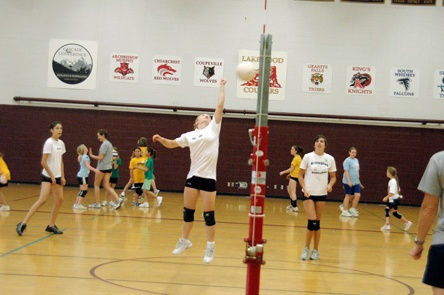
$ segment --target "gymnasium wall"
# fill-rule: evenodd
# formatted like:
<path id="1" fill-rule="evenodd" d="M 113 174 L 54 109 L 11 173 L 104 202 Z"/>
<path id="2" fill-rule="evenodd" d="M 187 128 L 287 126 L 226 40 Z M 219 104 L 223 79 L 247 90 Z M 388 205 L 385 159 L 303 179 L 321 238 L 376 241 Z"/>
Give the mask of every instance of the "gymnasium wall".
<path id="1" fill-rule="evenodd" d="M 348 155 L 348 147 L 355 146 L 358 150 L 358 156 L 361 166 L 361 180 L 365 187 L 362 202 L 378 202 L 385 196 L 387 187 L 386 167 L 390 165 L 398 169 L 402 189 L 405 197 L 404 204 L 419 205 L 423 197 L 416 188 L 430 156 L 444 147 L 444 133 L 437 129 L 356 125 L 269 120 L 269 153 L 270 165 L 267 169 L 267 196 L 287 198 L 286 188 L 287 180 L 283 177 L 279 176 L 279 172 L 289 167 L 292 157 L 289 152 L 292 144 L 300 145 L 308 152 L 312 151 L 313 138 L 318 134 L 326 134 L 328 142 L 327 152 L 335 157 L 338 170 L 338 181 L 329 197 L 330 200 L 340 200 L 344 197 L 341 182 L 343 161 Z M 41 173 L 40 160 L 44 141 L 50 136 L 49 123 L 55 120 L 62 120 L 64 132 L 62 138 L 66 145 L 65 170 L 68 185 L 77 185 L 76 174 L 80 165 L 76 162 L 76 148 L 81 142 L 92 148 L 96 155 L 100 145 L 96 135 L 97 130 L 103 128 L 110 132 L 112 143 L 119 148 L 123 162 L 118 186 L 122 186 L 127 182 L 129 173 L 127 169 L 131 153 L 141 135 L 150 138 L 157 133 L 168 138 L 175 138 L 184 132 L 191 130 L 195 116 L 146 113 L 126 111 L 124 112 L 95 109 L 86 109 L 0 105 L 0 122 L 1 130 L 0 150 L 6 154 L 5 159 L 11 170 L 13 182 L 26 183 L 39 183 Z M 241 197 L 250 195 L 251 169 L 247 162 L 252 149 L 247 130 L 255 126 L 255 119 L 248 119 L 224 117 L 220 139 L 220 147 L 217 188 L 219 194 L 231 194 Z M 157 150 L 158 157 L 155 163 L 155 174 L 158 187 L 165 191 L 182 191 L 189 166 L 189 150 L 178 148 L 169 150 L 156 143 L 151 146 Z M 231 185 L 241 181 L 248 182 L 248 189 L 240 189 Z M 297 196 L 301 196 L 300 188 Z"/>

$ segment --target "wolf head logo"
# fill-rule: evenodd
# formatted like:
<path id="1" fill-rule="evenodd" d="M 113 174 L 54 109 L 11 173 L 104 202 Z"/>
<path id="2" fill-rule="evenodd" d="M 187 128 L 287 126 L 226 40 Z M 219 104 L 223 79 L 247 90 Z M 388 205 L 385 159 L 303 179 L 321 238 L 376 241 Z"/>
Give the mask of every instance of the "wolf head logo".
<path id="1" fill-rule="evenodd" d="M 159 66 L 158 66 L 157 70 L 158 72 L 161 76 L 172 75 L 176 72 L 176 70 L 167 64 L 163 64 Z"/>
<path id="2" fill-rule="evenodd" d="M 211 67 L 206 67 L 205 65 L 202 73 L 207 79 L 208 79 L 215 75 L 215 66 Z"/>

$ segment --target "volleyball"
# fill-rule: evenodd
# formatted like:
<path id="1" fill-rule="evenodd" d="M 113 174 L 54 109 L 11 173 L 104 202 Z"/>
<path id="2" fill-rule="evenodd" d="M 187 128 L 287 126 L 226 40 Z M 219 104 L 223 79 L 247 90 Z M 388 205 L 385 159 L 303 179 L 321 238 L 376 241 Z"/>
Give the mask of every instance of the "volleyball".
<path id="1" fill-rule="evenodd" d="M 242 62 L 237 66 L 236 71 L 237 75 L 241 80 L 248 81 L 252 80 L 255 76 L 256 74 L 256 70 L 254 66 L 251 62 Z"/>

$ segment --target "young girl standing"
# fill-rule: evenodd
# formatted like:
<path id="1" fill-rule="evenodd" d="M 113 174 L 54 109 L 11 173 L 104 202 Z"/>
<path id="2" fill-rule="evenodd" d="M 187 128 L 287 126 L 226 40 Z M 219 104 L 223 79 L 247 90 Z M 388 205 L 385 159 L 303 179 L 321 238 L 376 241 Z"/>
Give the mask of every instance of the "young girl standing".
<path id="1" fill-rule="evenodd" d="M 0 206 L 0 211 L 10 211 L 10 207 L 7 202 L 2 192 L 2 187 L 7 187 L 11 177 L 9 169 L 6 163 L 3 158 L 4 154 L 0 152 Z"/>
<path id="2" fill-rule="evenodd" d="M 87 210 L 87 207 L 82 205 L 82 203 L 88 191 L 88 176 L 91 171 L 98 172 L 98 170 L 94 168 L 90 165 L 90 159 L 88 155 L 88 149 L 83 143 L 77 147 L 78 161 L 80 165 L 80 169 L 77 175 L 78 182 L 80 187 L 80 190 L 78 194 L 74 206 L 73 204 L 73 209 L 83 210 Z"/>
<path id="3" fill-rule="evenodd" d="M 143 195 L 143 192 L 142 187 L 145 179 L 144 172 L 143 170 L 137 169 L 141 167 L 145 167 L 145 165 L 146 161 L 144 157 L 142 157 L 142 153 L 140 147 L 138 147 L 134 149 L 134 156 L 131 160 L 129 165 L 130 175 L 130 180 L 132 183 L 132 188 L 134 188 L 135 192 L 134 199 L 134 203 L 137 207 L 138 206 L 140 205 L 138 201 L 139 197 Z"/>
<path id="4" fill-rule="evenodd" d="M 281 176 L 285 174 L 290 173 L 286 176 L 289 181 L 287 189 L 290 199 L 290 205 L 286 208 L 291 212 L 298 212 L 296 191 L 300 166 L 302 159 L 303 149 L 299 146 L 293 145 L 290 150 L 290 154 L 294 157 L 289 168 L 285 170 L 280 172 Z"/>
<path id="5" fill-rule="evenodd" d="M 54 199 L 54 203 L 49 224 L 44 231 L 56 234 L 64 234 L 55 224 L 60 208 L 63 202 L 63 187 L 66 183 L 64 169 L 63 155 L 66 151 L 64 142 L 60 139 L 63 130 L 62 123 L 58 121 L 55 121 L 50 124 L 50 131 L 53 135 L 45 141 L 41 163 L 43 168 L 42 173 L 41 191 L 39 198 L 32 206 L 23 221 L 17 224 L 16 230 L 19 236 L 21 236 L 26 228 L 28 222 L 39 208 L 44 205 L 52 189 Z"/>
<path id="6" fill-rule="evenodd" d="M 323 135 L 317 135 L 314 140 L 314 151 L 305 155 L 300 166 L 299 181 L 304 193 L 303 204 L 308 219 L 307 226 L 305 244 L 300 260 L 317 260 L 320 258 L 319 251 L 321 232 L 320 220 L 325 207 L 327 194 L 331 192 L 332 188 L 336 181 L 336 166 L 334 158 L 325 152 L 327 144 L 327 138 Z M 310 245 L 313 238 L 314 242 L 314 246 L 310 256 Z"/>
<path id="7" fill-rule="evenodd" d="M 144 171 L 144 178 L 145 176 L 144 182 L 142 186 L 143 193 L 145 201 L 144 203 L 139 205 L 139 207 L 144 208 L 149 208 L 148 197 L 149 196 L 156 198 L 157 202 L 157 207 L 161 207 L 160 206 L 164 197 L 158 196 L 154 193 L 150 191 L 151 189 L 152 182 L 154 179 L 154 161 L 153 161 L 156 157 L 156 151 L 149 147 L 145 153 L 146 158 L 146 162 L 145 166 L 134 166 L 134 168 Z"/>
<path id="8" fill-rule="evenodd" d="M 404 216 L 397 211 L 401 196 L 400 191 L 399 181 L 396 168 L 391 166 L 388 166 L 386 172 L 386 174 L 389 179 L 388 186 L 388 194 L 381 200 L 387 204 L 385 210 L 386 221 L 385 225 L 381 227 L 381 230 L 387 231 L 390 230 L 390 211 L 395 218 L 401 219 L 404 223 L 404 231 L 406 231 L 412 226 L 412 222 L 407 220 Z"/>

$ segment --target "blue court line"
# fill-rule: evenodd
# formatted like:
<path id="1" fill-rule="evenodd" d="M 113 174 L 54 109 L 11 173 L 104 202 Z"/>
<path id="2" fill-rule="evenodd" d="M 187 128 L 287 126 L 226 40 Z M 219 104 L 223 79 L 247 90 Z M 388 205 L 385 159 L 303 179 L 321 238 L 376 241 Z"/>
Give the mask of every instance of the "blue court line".
<path id="1" fill-rule="evenodd" d="M 49 238 L 56 234 L 51 234 L 47 236 L 46 236 L 27 244 L 15 249 L 5 253 L 1 255 L 0 254 L 0 258 L 1 258 L 14 253 L 24 248 L 32 245 Z M 66 229 L 61 230 L 64 232 Z"/>

